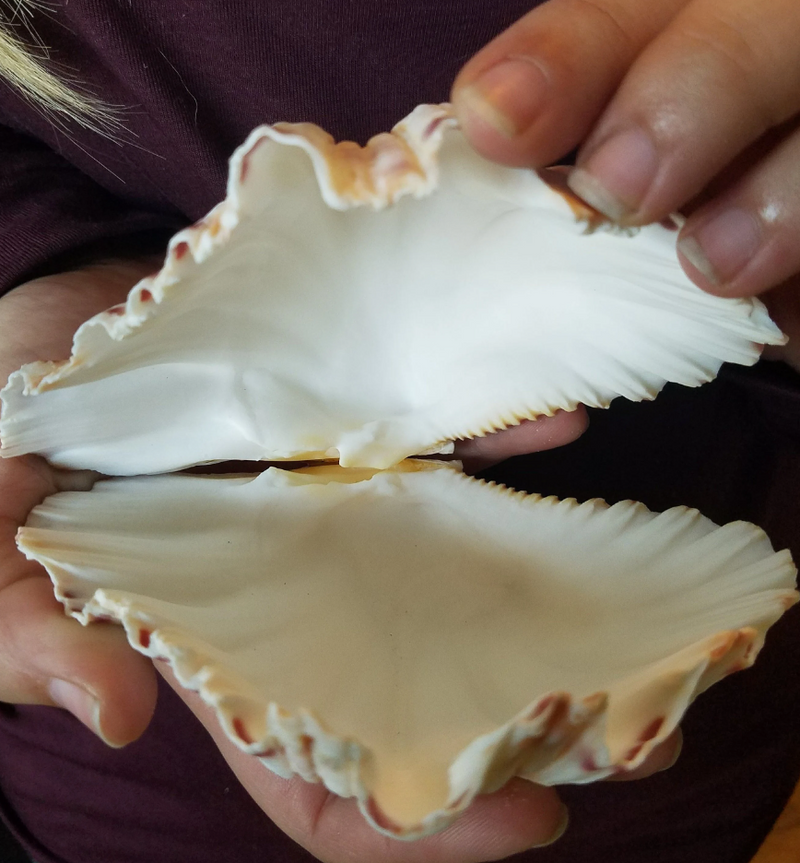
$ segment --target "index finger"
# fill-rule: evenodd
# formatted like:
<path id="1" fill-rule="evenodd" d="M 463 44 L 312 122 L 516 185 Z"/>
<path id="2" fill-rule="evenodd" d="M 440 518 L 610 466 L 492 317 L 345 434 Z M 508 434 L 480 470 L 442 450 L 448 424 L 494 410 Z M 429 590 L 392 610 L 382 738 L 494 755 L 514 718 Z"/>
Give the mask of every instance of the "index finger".
<path id="1" fill-rule="evenodd" d="M 523 421 L 518 425 L 493 434 L 457 442 L 455 449 L 455 457 L 463 461 L 465 470 L 470 473 L 475 473 L 513 456 L 546 450 L 568 444 L 580 437 L 587 429 L 589 421 L 587 412 L 582 405 L 570 412 L 560 410 L 550 417 L 544 416 L 532 421 Z"/>
<path id="2" fill-rule="evenodd" d="M 561 158 L 585 138 L 639 54 L 685 5 L 688 0 L 626 0 L 552 0 L 531 11 L 476 54 L 461 70 L 453 87 L 452 100 L 468 140 L 486 157 L 508 165 L 540 167 Z"/>

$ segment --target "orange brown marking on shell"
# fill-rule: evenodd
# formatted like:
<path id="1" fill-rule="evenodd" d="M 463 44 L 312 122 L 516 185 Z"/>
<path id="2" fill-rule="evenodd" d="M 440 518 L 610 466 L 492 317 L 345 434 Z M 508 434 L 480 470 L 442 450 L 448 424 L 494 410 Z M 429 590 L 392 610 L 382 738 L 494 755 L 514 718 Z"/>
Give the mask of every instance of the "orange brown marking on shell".
<path id="1" fill-rule="evenodd" d="M 644 744 L 642 743 L 638 743 L 628 751 L 624 759 L 625 762 L 630 762 L 634 760 L 640 753 L 643 748 Z"/>
<path id="2" fill-rule="evenodd" d="M 749 664 L 754 654 L 756 647 L 757 632 L 751 627 L 745 627 L 737 632 L 737 636 L 732 649 L 743 648 L 741 656 L 741 661 Z"/>
<path id="3" fill-rule="evenodd" d="M 181 241 L 175 246 L 174 251 L 174 255 L 177 260 L 180 260 L 185 257 L 185 256 L 189 250 L 189 246 L 187 242 Z"/>
<path id="4" fill-rule="evenodd" d="M 306 758 L 310 759 L 312 755 L 314 745 L 314 741 L 312 737 L 306 734 L 302 734 L 299 739 L 301 746 L 301 752 Z"/>
<path id="5" fill-rule="evenodd" d="M 107 310 L 107 314 L 115 316 L 120 316 L 124 314 L 126 309 L 125 304 L 119 304 L 114 306 L 113 306 Z"/>
<path id="6" fill-rule="evenodd" d="M 555 743 L 560 742 L 560 735 L 556 734 L 560 726 L 564 725 L 569 716 L 570 706 L 569 698 L 557 698 L 556 703 L 548 719 L 546 731 L 548 735 L 552 735 L 551 742 Z"/>
<path id="7" fill-rule="evenodd" d="M 554 191 L 561 195 L 570 207 L 577 222 L 586 222 L 586 233 L 592 233 L 599 227 L 612 222 L 607 217 L 578 197 L 567 185 L 567 178 L 571 170 L 568 166 L 554 166 L 548 168 L 544 168 L 537 171 L 538 176 Z"/>
<path id="8" fill-rule="evenodd" d="M 580 762 L 581 769 L 587 773 L 593 773 L 600 769 L 592 753 L 588 753 L 583 755 Z"/>
<path id="9" fill-rule="evenodd" d="M 413 173 L 423 176 L 424 172 L 415 153 L 406 141 L 395 133 L 382 133 L 372 137 L 364 147 L 352 141 L 336 142 L 332 136 L 314 124 L 306 123 L 277 123 L 273 128 L 284 134 L 302 136 L 324 158 L 327 165 L 330 184 L 338 197 L 357 202 L 368 200 L 376 194 L 375 169 L 380 161 L 380 175 L 384 186 L 388 188 L 388 197 L 393 199 L 395 192 L 404 188 L 408 174 Z"/>
<path id="10" fill-rule="evenodd" d="M 585 697 L 582 701 L 583 705 L 588 709 L 594 711 L 602 709 L 606 705 L 608 698 L 607 692 L 599 691 Z"/>
<path id="11" fill-rule="evenodd" d="M 141 302 L 149 302 L 153 300 L 153 296 L 151 291 L 146 288 L 142 288 L 139 294 Z"/>
<path id="12" fill-rule="evenodd" d="M 455 800 L 448 804 L 447 808 L 454 811 L 460 809 L 468 796 L 469 792 L 464 792 L 455 799 Z"/>
<path id="13" fill-rule="evenodd" d="M 138 632 L 138 640 L 140 645 L 145 649 L 149 648 L 151 639 L 152 631 L 146 628 L 140 628 Z"/>
<path id="14" fill-rule="evenodd" d="M 254 753 L 256 757 L 261 758 L 273 758 L 279 755 L 284 755 L 284 750 L 279 747 L 269 747 L 265 749 L 256 753 Z"/>
<path id="15" fill-rule="evenodd" d="M 447 118 L 443 115 L 432 120 L 425 129 L 423 133 L 423 138 L 430 138 L 433 134 L 441 125 Z"/>
<path id="16" fill-rule="evenodd" d="M 241 163 L 239 176 L 240 182 L 244 183 L 250 168 L 250 160 L 255 151 L 268 139 L 262 138 L 255 142 L 255 143 L 252 147 L 244 156 Z"/>
<path id="17" fill-rule="evenodd" d="M 658 734 L 666 721 L 666 717 L 660 716 L 651 721 L 642 732 L 639 737 L 639 742 L 644 743 L 654 739 Z"/>
<path id="18" fill-rule="evenodd" d="M 240 717 L 234 717 L 232 720 L 232 725 L 235 733 L 239 739 L 247 745 L 251 745 L 254 741 L 247 731 L 247 730 L 243 721 Z"/>
<path id="19" fill-rule="evenodd" d="M 549 695 L 542 699 L 529 714 L 527 718 L 530 721 L 534 720 L 541 716 L 553 703 L 557 697 L 553 695 Z"/>
<path id="20" fill-rule="evenodd" d="M 366 804 L 366 809 L 369 816 L 377 826 L 386 831 L 401 837 L 406 831 L 402 826 L 387 816 L 380 808 L 373 797 L 368 797 Z"/>
<path id="21" fill-rule="evenodd" d="M 726 656 L 731 649 L 735 646 L 739 633 L 735 632 L 736 633 L 728 633 L 725 641 L 713 649 L 711 651 L 709 657 L 711 662 L 715 663 L 718 662 Z"/>
<path id="22" fill-rule="evenodd" d="M 45 379 L 51 375 L 57 375 L 61 368 L 69 365 L 75 368 L 79 367 L 85 363 L 84 357 L 79 354 L 75 354 L 71 360 L 52 361 L 45 364 L 47 367 L 47 371 L 30 376 L 29 382 L 29 386 L 43 392 L 50 390 L 57 385 L 57 381 L 53 381 L 47 382 Z"/>

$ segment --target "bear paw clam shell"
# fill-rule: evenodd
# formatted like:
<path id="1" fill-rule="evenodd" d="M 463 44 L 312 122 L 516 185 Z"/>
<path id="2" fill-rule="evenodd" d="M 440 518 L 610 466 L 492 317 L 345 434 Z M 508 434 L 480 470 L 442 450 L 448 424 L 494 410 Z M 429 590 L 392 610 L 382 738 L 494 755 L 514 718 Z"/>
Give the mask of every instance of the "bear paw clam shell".
<path id="1" fill-rule="evenodd" d="M 596 215 L 563 193 L 560 173 L 541 178 L 534 172 L 493 166 L 472 152 L 444 107 L 421 106 L 390 134 L 378 136 L 363 150 L 350 143 L 336 145 L 317 127 L 280 125 L 256 130 L 233 157 L 227 198 L 200 223 L 175 235 L 162 271 L 133 288 L 127 302 L 89 320 L 76 334 L 72 358 L 64 363 L 36 363 L 13 374 L 3 394 L 2 453 L 10 457 L 35 450 L 62 467 L 92 468 L 110 475 L 162 473 L 210 461 L 338 458 L 344 466 L 386 468 L 408 456 L 439 451 L 447 444 L 581 404 L 604 407 L 618 395 L 634 400 L 653 398 L 667 381 L 695 386 L 714 378 L 722 362 L 754 363 L 762 345 L 785 341 L 758 300 L 712 297 L 689 282 L 676 261 L 675 232 L 657 224 L 641 229 L 634 237 L 596 225 Z"/>
<path id="2" fill-rule="evenodd" d="M 768 628 L 795 599 L 793 562 L 751 524 L 716 525 L 686 507 L 655 515 L 639 504 L 543 500 L 468 478 L 449 465 L 405 457 L 444 451 L 453 439 L 473 436 L 581 403 L 605 406 L 615 397 L 653 398 L 667 380 L 695 386 L 713 377 L 723 361 L 753 363 L 762 345 L 783 340 L 758 301 L 712 298 L 690 284 L 676 263 L 674 231 L 653 225 L 632 236 L 604 228 L 598 216 L 564 193 L 559 177 L 491 166 L 469 150 L 445 106 L 424 106 L 364 148 L 334 142 L 316 127 L 279 125 L 256 130 L 233 158 L 228 197 L 201 222 L 174 237 L 163 270 L 133 288 L 127 302 L 92 319 L 79 329 L 70 361 L 24 367 L 9 378 L 0 428 L 6 457 L 39 451 L 57 465 L 115 474 L 87 491 L 60 493 L 36 508 L 18 537 L 19 548 L 46 567 L 67 610 L 84 623 L 108 616 L 122 623 L 135 649 L 170 660 L 179 679 L 214 707 L 229 737 L 281 775 L 296 773 L 357 801 L 373 827 L 409 839 L 446 827 L 479 793 L 493 790 L 517 774 L 543 783 L 586 782 L 635 767 L 675 728 L 692 699 L 716 680 L 753 662 Z M 230 476 L 148 475 L 226 459 L 338 459 L 340 464 Z"/>

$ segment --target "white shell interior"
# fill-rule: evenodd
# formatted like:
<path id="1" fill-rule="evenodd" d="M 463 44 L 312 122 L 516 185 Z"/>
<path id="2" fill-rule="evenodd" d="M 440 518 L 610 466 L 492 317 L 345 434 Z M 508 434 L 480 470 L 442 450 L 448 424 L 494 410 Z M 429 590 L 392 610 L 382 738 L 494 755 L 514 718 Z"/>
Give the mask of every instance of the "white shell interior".
<path id="1" fill-rule="evenodd" d="M 753 661 L 766 629 L 793 600 L 794 569 L 786 552 L 775 554 L 761 530 L 741 522 L 718 528 L 697 512 L 680 507 L 656 516 L 640 504 L 578 503 L 523 495 L 468 478 L 449 467 L 407 464 L 403 470 L 377 473 L 324 468 L 295 473 L 275 470 L 244 477 L 169 476 L 98 482 L 93 491 L 57 494 L 38 507 L 19 537 L 20 548 L 54 575 L 59 596 L 83 621 L 109 614 L 124 621 L 135 647 L 171 658 L 183 679 L 217 707 L 230 734 L 261 753 L 282 736 L 273 716 L 310 716 L 302 732 L 321 748 L 311 774 L 331 773 L 330 787 L 359 797 L 369 816 L 413 833 L 516 772 L 544 782 L 585 781 L 637 763 L 675 727 L 691 698 L 717 678 Z M 533 727 L 530 718 L 549 695 L 568 692 L 572 711 L 564 727 Z M 532 738 L 520 755 L 501 754 L 512 733 Z"/>
<path id="2" fill-rule="evenodd" d="M 133 289 L 128 304 L 87 322 L 77 334 L 73 359 L 67 366 L 36 364 L 13 374 L 3 394 L 2 453 L 11 456 L 37 451 L 56 464 L 118 475 L 167 472 L 200 463 L 236 459 L 270 460 L 338 457 L 344 466 L 388 467 L 409 455 L 440 451 L 449 442 L 578 405 L 605 406 L 618 395 L 636 400 L 653 397 L 668 380 L 694 386 L 714 378 L 722 362 L 755 363 L 762 345 L 783 340 L 758 300 L 715 298 L 691 284 L 676 261 L 675 232 L 654 224 L 632 236 L 602 228 L 589 233 L 568 201 L 532 171 L 502 168 L 477 157 L 441 108 L 423 105 L 402 124 L 403 148 L 391 141 L 358 153 L 362 162 L 373 158 L 370 195 L 336 194 L 336 172 L 354 171 L 352 148 L 329 156 L 303 127 L 258 129 L 234 158 L 228 199 L 203 223 L 176 236 L 163 271 Z M 401 179 L 379 194 L 374 189 L 398 172 Z"/>

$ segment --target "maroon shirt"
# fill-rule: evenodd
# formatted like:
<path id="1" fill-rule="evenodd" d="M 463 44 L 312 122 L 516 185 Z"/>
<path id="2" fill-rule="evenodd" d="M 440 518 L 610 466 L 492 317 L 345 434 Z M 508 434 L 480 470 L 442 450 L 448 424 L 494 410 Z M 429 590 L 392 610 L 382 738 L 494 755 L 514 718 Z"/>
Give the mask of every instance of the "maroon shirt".
<path id="1" fill-rule="evenodd" d="M 119 107 L 124 127 L 116 141 L 66 123 L 62 129 L 0 84 L 0 290 L 55 261 L 58 255 L 113 240 L 115 250 L 139 233 L 161 228 L 171 232 L 181 223 L 196 221 L 224 196 L 228 157 L 256 125 L 282 120 L 316 122 L 337 137 L 363 141 L 390 128 L 419 103 L 445 101 L 458 67 L 490 38 L 536 4 L 527 0 L 405 0 L 397 4 L 383 0 L 140 0 L 71 0 L 35 22 L 43 43 L 53 47 L 53 59 L 108 103 Z"/>
<path id="2" fill-rule="evenodd" d="M 174 229 L 198 218 L 223 197 L 227 158 L 254 125 L 279 120 L 312 120 L 336 135 L 361 141 L 390 127 L 419 103 L 445 100 L 456 71 L 470 55 L 534 4 L 527 0 L 206 0 L 65 0 L 35 24 L 56 61 L 121 111 L 124 128 L 116 140 L 47 119 L 0 83 L 0 291 L 38 274 L 103 255 L 160 249 Z M 174 694 L 163 686 L 154 720 L 142 740 L 121 751 L 110 751 L 69 715 L 53 708 L 11 707 L 0 710 L 0 812 L 38 863 L 287 863 L 312 859 L 276 829 L 238 784 L 203 729 Z M 771 827 L 800 773 L 798 612 L 792 612 L 774 629 L 755 669 L 725 681 L 700 699 L 687 716 L 685 752 L 674 769 L 642 782 L 564 788 L 573 823 L 562 841 L 550 848 L 519 857 L 543 863 L 746 863 Z M 697 506 L 719 522 L 744 517 L 765 525 L 779 546 L 792 544 L 799 556 L 797 489 L 800 483 L 800 389 L 790 372 L 773 367 L 729 374 L 699 391 L 670 388 L 652 405 L 619 404 L 594 416 L 591 432 L 567 449 L 511 461 L 494 474 L 519 488 L 577 497 L 636 498 L 657 509 L 681 503 Z"/>

